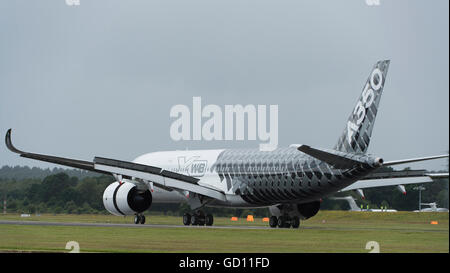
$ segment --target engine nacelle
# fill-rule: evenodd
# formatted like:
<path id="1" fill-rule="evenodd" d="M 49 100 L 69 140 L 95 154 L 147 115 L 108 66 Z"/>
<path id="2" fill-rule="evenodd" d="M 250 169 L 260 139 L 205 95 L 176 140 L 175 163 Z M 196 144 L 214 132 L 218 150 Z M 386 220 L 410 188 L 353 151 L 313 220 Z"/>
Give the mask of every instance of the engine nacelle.
<path id="1" fill-rule="evenodd" d="M 320 208 L 320 201 L 315 201 L 311 202 L 302 204 L 297 204 L 297 210 L 299 214 L 300 214 L 302 219 L 307 219 L 317 214 Z"/>
<path id="2" fill-rule="evenodd" d="M 103 203 L 105 207 L 110 213 L 118 216 L 129 215 L 133 215 L 137 213 L 141 213 L 151 207 L 152 199 L 152 195 L 149 190 L 141 191 L 138 190 L 135 184 L 127 182 L 120 183 L 116 181 L 108 186 L 105 190 L 103 196 Z"/>

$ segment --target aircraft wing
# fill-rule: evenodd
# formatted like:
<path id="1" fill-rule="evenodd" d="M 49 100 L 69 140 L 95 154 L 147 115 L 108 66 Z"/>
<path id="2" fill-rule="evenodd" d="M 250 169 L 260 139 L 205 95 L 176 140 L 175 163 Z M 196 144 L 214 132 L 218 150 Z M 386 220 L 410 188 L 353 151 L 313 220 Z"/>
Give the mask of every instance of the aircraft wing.
<path id="1" fill-rule="evenodd" d="M 148 181 L 150 181 L 158 185 L 168 188 L 189 191 L 223 201 L 226 201 L 225 193 L 205 187 L 198 184 L 199 179 L 174 172 L 168 171 L 157 167 L 145 165 L 124 161 L 99 157 L 94 157 L 94 166 L 95 170 L 131 177 L 139 178 Z"/>
<path id="2" fill-rule="evenodd" d="M 132 177 L 155 183 L 156 185 L 166 189 L 174 189 L 192 192 L 205 196 L 223 201 L 227 201 L 224 193 L 213 189 L 202 186 L 197 183 L 199 179 L 174 172 L 162 169 L 158 167 L 145 165 L 124 161 L 99 157 L 95 157 L 93 162 L 59 157 L 47 155 L 25 152 L 18 149 L 12 144 L 11 137 L 11 129 L 9 129 L 5 137 L 6 145 L 10 151 L 17 153 L 22 157 L 43 161 L 86 170 L 104 174 L 110 174 L 130 178 Z"/>
<path id="3" fill-rule="evenodd" d="M 414 184 L 429 183 L 434 181 L 433 179 L 449 178 L 449 173 L 429 173 L 425 170 L 409 170 L 407 171 L 401 171 L 379 172 L 374 173 L 370 174 L 364 178 L 359 180 L 351 185 L 341 190 L 342 191 L 356 190 L 359 189 L 380 187 L 389 186 L 395 186 L 409 184 Z"/>

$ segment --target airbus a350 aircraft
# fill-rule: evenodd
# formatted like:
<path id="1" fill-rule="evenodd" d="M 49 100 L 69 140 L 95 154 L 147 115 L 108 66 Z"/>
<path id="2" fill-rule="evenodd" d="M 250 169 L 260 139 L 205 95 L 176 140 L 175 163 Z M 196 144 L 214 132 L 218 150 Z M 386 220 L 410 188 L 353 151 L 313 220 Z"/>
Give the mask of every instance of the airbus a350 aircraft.
<path id="1" fill-rule="evenodd" d="M 135 215 L 135 224 L 146 222 L 143 213 L 149 209 L 152 203 L 170 203 L 187 202 L 192 211 L 183 215 L 183 224 L 188 225 L 213 225 L 213 215 L 204 215 L 202 208 L 206 206 L 245 208 L 268 207 L 272 215 L 269 222 L 270 227 L 289 227 L 298 228 L 301 220 L 310 218 L 318 212 L 321 199 L 339 191 L 356 190 L 361 193 L 363 188 L 398 185 L 401 190 L 404 184 L 431 182 L 433 177 L 448 177 L 448 173 L 444 174 L 430 174 L 422 173 L 411 175 L 394 172 L 373 174 L 379 167 L 447 157 L 449 155 L 445 155 L 384 162 L 382 158 L 367 154 L 368 147 L 389 65 L 389 60 L 377 62 L 370 73 L 355 107 L 352 111 L 341 136 L 333 149 L 321 149 L 303 145 L 294 145 L 269 151 L 261 151 L 257 149 L 234 149 L 155 152 L 142 155 L 131 162 L 99 157 L 95 157 L 93 161 L 84 161 L 26 152 L 16 149 L 11 142 L 11 129 L 7 132 L 5 140 L 8 149 L 24 157 L 111 175 L 117 180 L 106 188 L 103 195 L 103 202 L 106 209 L 114 215 Z"/>

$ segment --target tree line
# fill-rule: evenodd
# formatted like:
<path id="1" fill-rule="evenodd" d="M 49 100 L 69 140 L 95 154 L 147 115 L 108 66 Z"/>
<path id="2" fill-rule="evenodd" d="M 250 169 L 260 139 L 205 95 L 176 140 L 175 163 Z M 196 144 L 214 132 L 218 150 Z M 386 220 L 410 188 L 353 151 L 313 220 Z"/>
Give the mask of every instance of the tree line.
<path id="1" fill-rule="evenodd" d="M 0 200 L 7 200 L 7 212 L 14 213 L 37 213 L 104 214 L 108 214 L 103 205 L 102 198 L 105 188 L 115 180 L 112 176 L 102 175 L 84 171 L 55 168 L 53 170 L 36 168 L 3 166 L 0 170 Z M 363 190 L 367 199 L 361 200 L 354 192 L 348 192 L 336 194 L 342 196 L 353 195 L 357 200 L 358 205 L 365 207 L 376 208 L 383 207 L 410 211 L 418 209 L 419 192 L 413 188 L 418 185 L 406 185 L 407 195 L 403 195 L 394 187 L 385 187 Z M 422 191 L 422 202 L 437 202 L 439 207 L 449 208 L 448 179 L 440 179 L 433 183 L 424 184 L 426 190 Z M 252 214 L 258 217 L 270 216 L 267 208 L 257 209 L 205 208 L 206 212 L 219 216 L 244 216 Z M 187 204 L 153 204 L 147 213 L 153 214 L 180 215 L 190 210 Z M 324 199 L 321 205 L 321 209 L 330 210 L 346 210 L 350 208 L 345 201 L 340 201 Z"/>

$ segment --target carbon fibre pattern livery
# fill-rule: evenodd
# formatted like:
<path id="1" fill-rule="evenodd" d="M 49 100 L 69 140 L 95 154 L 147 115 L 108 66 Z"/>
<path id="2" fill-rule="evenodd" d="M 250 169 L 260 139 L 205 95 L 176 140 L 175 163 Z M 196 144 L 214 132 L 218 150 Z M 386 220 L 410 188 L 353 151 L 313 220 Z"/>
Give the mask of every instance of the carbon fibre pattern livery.
<path id="1" fill-rule="evenodd" d="M 322 161 L 316 159 L 299 151 L 294 147 L 280 148 L 273 151 L 261 151 L 257 149 L 241 149 L 225 150 L 220 154 L 211 171 L 217 172 L 222 183 L 226 183 L 228 189 L 233 194 L 241 196 L 247 203 L 259 206 L 264 206 L 282 203 L 304 203 L 317 200 L 327 194 L 333 193 L 349 185 L 368 174 L 377 167 L 373 158 L 363 155 L 349 155 L 354 159 L 361 163 L 347 169 L 337 169 Z M 342 153 L 335 151 L 336 154 Z"/>
<path id="2" fill-rule="evenodd" d="M 367 152 L 378 109 L 390 62 L 390 60 L 378 61 L 373 68 L 365 85 L 356 106 L 348 119 L 345 129 L 334 148 L 336 150 L 351 153 L 359 153 L 363 154 Z"/>

